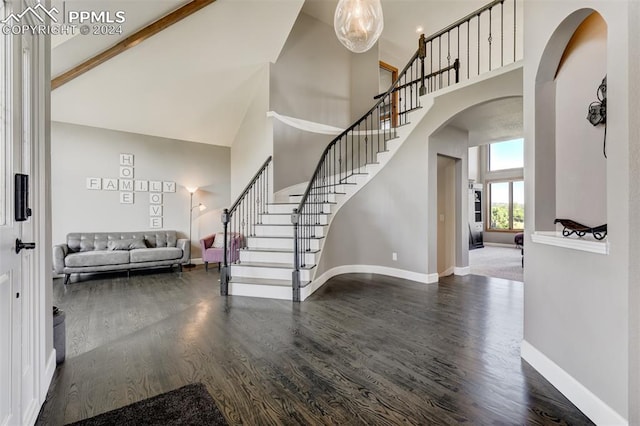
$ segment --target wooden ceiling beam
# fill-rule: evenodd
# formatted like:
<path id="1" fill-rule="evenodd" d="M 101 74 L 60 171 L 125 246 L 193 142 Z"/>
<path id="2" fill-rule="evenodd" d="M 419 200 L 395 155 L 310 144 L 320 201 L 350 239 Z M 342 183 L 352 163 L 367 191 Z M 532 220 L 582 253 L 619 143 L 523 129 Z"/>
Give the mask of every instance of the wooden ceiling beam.
<path id="1" fill-rule="evenodd" d="M 192 1 L 145 27 L 111 47 L 58 76 L 52 79 L 51 86 L 51 91 L 57 88 L 92 69 L 149 38 L 196 12 L 206 6 L 215 2 L 217 0 L 192 0 Z"/>

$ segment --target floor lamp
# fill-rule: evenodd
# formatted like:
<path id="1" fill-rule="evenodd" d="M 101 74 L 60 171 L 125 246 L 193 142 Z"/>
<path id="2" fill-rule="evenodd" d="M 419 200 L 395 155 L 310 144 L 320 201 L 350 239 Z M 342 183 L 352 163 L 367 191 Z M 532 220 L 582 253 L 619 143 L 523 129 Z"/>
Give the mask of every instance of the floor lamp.
<path id="1" fill-rule="evenodd" d="M 205 210 L 206 206 L 201 203 L 196 204 L 198 205 L 193 205 L 193 194 L 199 189 L 196 187 L 188 187 L 187 190 L 190 195 L 189 207 L 190 205 L 189 212 L 190 219 L 189 228 L 189 239 L 190 249 L 189 260 L 188 264 L 182 266 L 188 268 L 192 268 L 196 266 L 192 262 L 192 245 L 193 247 L 192 240 L 192 232 L 193 214 L 193 210 L 197 208 L 201 211 Z"/>

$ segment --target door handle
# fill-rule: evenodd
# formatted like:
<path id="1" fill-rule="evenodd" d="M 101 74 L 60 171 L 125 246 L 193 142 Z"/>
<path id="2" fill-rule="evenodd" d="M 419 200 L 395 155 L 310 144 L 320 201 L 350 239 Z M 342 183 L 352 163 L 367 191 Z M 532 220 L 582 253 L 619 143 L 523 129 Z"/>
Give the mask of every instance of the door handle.
<path id="1" fill-rule="evenodd" d="M 35 249 L 36 245 L 36 242 L 24 243 L 18 238 L 17 240 L 16 238 L 15 249 L 17 255 L 22 249 L 30 250 Z"/>

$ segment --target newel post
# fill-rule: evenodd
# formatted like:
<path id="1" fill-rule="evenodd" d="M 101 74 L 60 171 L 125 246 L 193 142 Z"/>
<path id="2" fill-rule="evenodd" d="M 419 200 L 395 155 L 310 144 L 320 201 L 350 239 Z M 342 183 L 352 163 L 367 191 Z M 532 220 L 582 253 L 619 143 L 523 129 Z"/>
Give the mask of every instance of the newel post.
<path id="1" fill-rule="evenodd" d="M 228 262 L 228 225 L 230 221 L 230 217 L 228 209 L 224 209 L 221 217 L 224 229 L 223 256 L 223 265 L 221 269 L 220 276 L 220 296 L 227 296 L 228 294 L 229 271 Z"/>
<path id="2" fill-rule="evenodd" d="M 292 273 L 292 289 L 293 293 L 292 297 L 294 302 L 300 302 L 300 268 L 299 255 L 298 238 L 299 216 L 298 209 L 294 209 L 291 217 L 291 221 L 293 225 L 293 242 L 294 264 L 294 269 Z"/>

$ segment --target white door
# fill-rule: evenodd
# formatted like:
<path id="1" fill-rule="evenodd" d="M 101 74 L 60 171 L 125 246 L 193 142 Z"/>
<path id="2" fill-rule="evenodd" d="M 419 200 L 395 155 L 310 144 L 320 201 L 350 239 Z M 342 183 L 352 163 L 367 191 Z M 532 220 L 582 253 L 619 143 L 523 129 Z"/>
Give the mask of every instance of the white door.
<path id="1" fill-rule="evenodd" d="M 22 424 L 26 424 L 39 411 L 37 382 L 38 346 L 37 326 L 38 292 L 36 286 L 36 251 L 29 248 L 20 250 L 16 255 L 20 259 L 21 281 L 20 305 L 21 319 L 21 348 L 20 359 L 21 367 L 20 371 Z M 36 42 L 31 34 L 28 33 L 22 36 L 20 64 L 21 70 L 19 82 L 21 94 L 21 130 L 20 139 L 21 143 L 20 154 L 19 172 L 29 177 L 27 204 L 30 210 L 28 219 L 20 222 L 20 238 L 23 243 L 35 243 L 36 238 L 34 226 L 35 220 L 31 206 L 34 206 L 33 197 L 35 186 L 35 173 L 32 155 L 34 140 L 36 132 L 35 121 L 36 114 L 35 105 L 34 70 L 37 64 L 37 58 L 35 46 Z"/>
<path id="2" fill-rule="evenodd" d="M 16 133 L 15 116 L 13 112 L 15 104 L 15 74 L 12 60 L 14 45 L 11 38 L 3 34 L 0 46 L 0 63 L 2 75 L 0 82 L 0 171 L 0 342 L 0 384 L 0 425 L 21 424 L 21 387 L 20 383 L 21 367 L 21 302 L 20 298 L 22 277 L 20 256 L 15 253 L 15 241 L 20 235 L 20 224 L 14 221 L 13 178 L 16 171 L 20 169 L 21 138 L 20 131 Z M 7 12 L 8 4 L 1 2 L 0 9 L 3 20 Z"/>
<path id="3" fill-rule="evenodd" d="M 36 129 L 38 90 L 33 90 L 38 63 L 34 37 L 29 35 L 7 35 L 2 32 L 0 36 L 0 355 L 0 425 L 29 424 L 33 423 L 40 407 L 39 389 L 40 369 L 39 353 L 43 330 L 38 328 L 42 307 L 36 285 L 37 269 L 35 252 L 31 250 L 16 251 L 18 241 L 34 243 L 35 232 L 33 217 L 18 222 L 16 215 L 15 178 L 17 174 L 31 175 L 35 171 L 32 154 Z M 22 9 L 22 2 L 4 2 L 0 3 L 0 20 L 5 18 L 13 6 Z M 28 184 L 30 195 L 28 204 L 33 206 L 33 179 Z"/>

